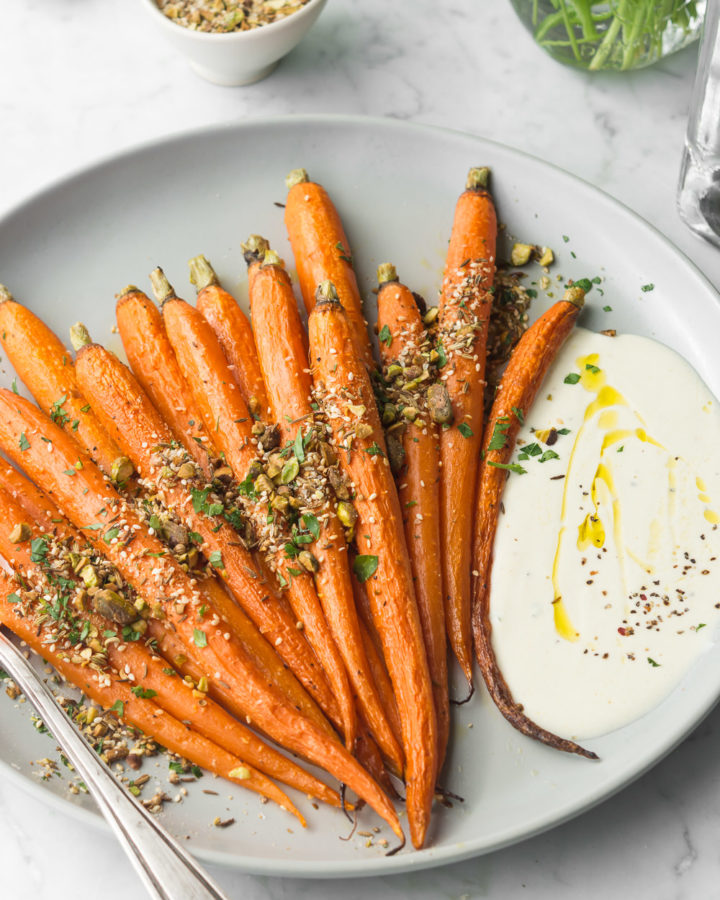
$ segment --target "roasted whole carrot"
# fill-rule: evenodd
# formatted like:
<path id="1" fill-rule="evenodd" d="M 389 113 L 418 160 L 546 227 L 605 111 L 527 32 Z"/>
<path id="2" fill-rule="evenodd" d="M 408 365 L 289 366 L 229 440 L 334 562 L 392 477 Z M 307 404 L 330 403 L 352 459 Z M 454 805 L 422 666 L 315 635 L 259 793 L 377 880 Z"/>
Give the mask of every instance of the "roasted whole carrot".
<path id="1" fill-rule="evenodd" d="M 80 635 L 78 643 L 96 652 L 90 661 L 100 660 L 112 669 L 140 696 L 152 697 L 157 705 L 176 718 L 187 723 L 200 734 L 267 775 L 337 806 L 340 802 L 337 794 L 262 740 L 211 700 L 194 682 L 182 681 L 165 660 L 152 651 L 141 638 L 135 641 L 120 639 L 117 624 L 93 612 L 92 600 L 86 600 L 85 581 L 72 573 L 82 565 L 98 577 L 93 556 L 80 553 L 86 542 L 64 521 L 52 525 L 54 533 L 27 525 L 26 510 L 17 504 L 0 487 L 0 510 L 5 522 L 26 524 L 24 541 L 12 541 L 13 532 L 0 530 L 0 552 L 23 581 L 39 589 L 43 598 L 50 595 L 50 610 L 64 609 L 68 632 Z M 269 796 L 283 805 L 284 799 L 268 781 Z M 83 660 L 82 650 L 74 643 L 71 651 Z M 49 569 L 45 560 L 51 560 L 55 568 Z"/>
<path id="2" fill-rule="evenodd" d="M 438 726 L 438 765 L 442 765 L 448 741 L 450 716 L 449 709 L 448 676 L 439 510 L 440 466 L 439 425 L 448 421 L 450 413 L 449 397 L 443 383 L 435 381 L 434 356 L 415 298 L 410 290 L 399 282 L 393 265 L 385 264 L 378 268 L 379 289 L 377 293 L 379 342 L 387 400 L 383 409 L 383 419 L 389 428 L 388 442 L 400 441 L 403 457 L 395 462 L 398 491 L 433 689 Z"/>
<path id="3" fill-rule="evenodd" d="M 472 620 L 475 652 L 478 663 L 489 692 L 498 709 L 515 728 L 524 734 L 557 749 L 594 759 L 596 755 L 573 742 L 559 737 L 539 727 L 523 713 L 521 704 L 513 698 L 499 668 L 492 645 L 492 629 L 490 619 L 490 584 L 493 546 L 504 486 L 509 474 L 508 467 L 521 421 L 528 412 L 552 361 L 570 333 L 583 306 L 585 293 L 581 287 L 570 287 L 562 298 L 539 318 L 521 337 L 508 362 L 491 409 L 483 445 L 483 456 L 479 475 L 476 508 L 473 562 L 473 599 Z"/>
<path id="4" fill-rule="evenodd" d="M 230 752 L 240 755 L 266 774 L 334 806 L 341 805 L 338 794 L 295 764 L 287 765 L 287 758 L 270 747 L 242 724 L 228 716 L 220 706 L 206 704 L 201 710 L 202 721 L 192 719 L 201 733 Z M 35 523 L 43 533 L 65 541 L 74 541 L 78 549 L 87 546 L 84 537 L 66 521 L 58 509 L 36 486 L 4 461 L 0 466 L 0 506 L 4 520 L 13 526 Z M 298 709 L 303 710 L 312 703 L 297 683 L 294 690 L 287 690 L 287 681 L 292 675 L 277 664 L 277 658 L 269 645 L 257 633 L 246 627 L 237 628 L 237 619 L 234 615 L 231 620 L 234 632 L 250 651 L 266 677 L 280 687 Z M 202 681 L 203 674 L 195 665 L 188 665 L 180 642 L 171 639 L 170 652 L 161 651 L 166 659 L 185 674 L 191 673 L 190 689 Z M 164 681 L 168 691 L 158 691 L 158 704 L 180 718 L 187 718 L 188 710 L 177 706 L 175 695 L 177 682 Z M 120 670 L 128 661 L 134 673 L 141 671 L 147 674 L 148 660 L 138 657 L 138 646 L 147 655 L 145 645 L 130 643 L 125 648 L 132 658 L 121 666 L 109 653 L 110 663 Z M 159 624 L 150 622 L 148 634 L 158 647 L 170 637 Z M 0 553 L 11 559 L 13 547 L 7 543 L 9 533 L 0 532 Z M 201 583 L 205 592 L 217 583 L 209 577 Z M 213 686 L 213 693 L 225 700 L 229 692 Z M 242 718 L 241 709 L 232 701 L 228 706 Z M 217 607 L 217 590 L 213 589 L 210 594 Z M 149 689 L 156 689 L 156 684 L 148 684 Z M 153 657 L 155 670 L 158 661 Z M 27 567 L 27 558 L 21 561 Z M 112 643 L 107 650 L 113 651 Z M 77 561 L 74 568 L 80 569 Z"/>
<path id="5" fill-rule="evenodd" d="M 74 433 L 80 444 L 108 475 L 119 481 L 127 480 L 132 473 L 127 460 L 122 460 L 120 451 L 103 430 L 77 386 L 71 354 L 56 335 L 26 307 L 14 300 L 8 289 L 0 284 L 0 343 L 21 380 L 48 416 L 63 429 Z"/>
<path id="6" fill-rule="evenodd" d="M 264 625 L 273 624 L 267 635 L 278 651 L 291 649 L 289 653 L 304 682 L 324 702 L 332 704 L 332 698 L 312 654 L 294 620 L 263 583 L 263 574 L 235 531 L 220 513 L 213 510 L 210 495 L 213 484 L 200 475 L 181 451 L 167 450 L 173 436 L 128 369 L 112 354 L 100 345 L 90 343 L 78 351 L 76 366 L 80 382 L 92 398 L 101 421 L 135 463 L 142 478 L 155 485 L 164 507 L 176 510 L 190 531 L 200 537 L 205 555 L 217 563 L 214 568 L 252 615 L 253 610 Z M 263 651 L 242 612 L 222 590 L 212 590 L 213 606 L 251 651 L 272 682 L 285 691 L 295 705 L 322 727 L 329 727 L 312 700 L 290 680 L 277 658 L 273 667 L 269 654 Z M 177 471 L 178 475 L 163 474 L 166 469 Z"/>
<path id="7" fill-rule="evenodd" d="M 128 286 L 119 293 L 116 308 L 117 325 L 129 363 L 140 384 L 171 429 L 177 440 L 184 442 L 186 449 L 207 475 L 211 472 L 208 456 L 213 450 L 200 413 L 195 406 L 192 396 L 186 387 L 166 333 L 162 317 L 156 306 L 144 293 L 134 286 Z"/>
<path id="8" fill-rule="evenodd" d="M 138 696 L 129 680 L 121 678 L 115 670 L 108 667 L 99 672 L 85 661 L 77 662 L 52 641 L 52 627 L 47 624 L 38 625 L 36 617 L 23 611 L 23 591 L 4 572 L 0 572 L 0 624 L 5 625 L 44 659 L 51 663 L 64 678 L 105 709 L 117 711 L 118 716 L 168 749 L 205 769 L 273 800 L 297 817 L 302 824 L 306 824 L 303 817 L 290 800 L 273 782 L 242 759 L 228 752 L 168 713 L 147 696 Z"/>
<path id="9" fill-rule="evenodd" d="M 245 481 L 253 466 L 257 467 L 259 451 L 266 437 L 264 424 L 252 422 L 251 416 L 213 330 L 198 310 L 177 297 L 161 271 L 156 269 L 152 276 L 157 299 L 161 302 L 167 330 L 181 369 L 202 413 L 207 428 L 214 428 L 213 439 L 238 481 Z M 285 583 L 290 604 L 323 668 L 340 710 L 339 717 L 332 705 L 319 700 L 324 709 L 341 729 L 348 747 L 353 747 L 356 733 L 356 711 L 348 677 L 343 661 L 328 626 L 309 570 L 314 570 L 315 562 L 301 551 L 297 554 L 298 568 L 288 554 L 286 540 L 279 544 L 275 537 L 274 523 L 268 523 L 272 490 L 265 472 L 263 482 L 260 474 L 254 479 L 253 491 L 257 496 L 254 521 L 257 529 L 268 536 L 272 548 L 268 556 L 273 568 Z"/>
<path id="10" fill-rule="evenodd" d="M 361 299 L 353 266 L 349 243 L 339 215 L 326 190 L 321 185 L 311 181 L 305 169 L 295 169 L 286 177 L 288 191 L 285 208 L 285 222 L 295 261 L 300 289 L 309 314 L 316 302 L 316 290 L 319 283 L 328 280 L 334 284 L 347 316 L 358 355 L 369 370 L 373 370 L 376 364 L 374 359 Z"/>
<path id="11" fill-rule="evenodd" d="M 328 419 L 343 468 L 354 486 L 359 555 L 355 557 L 354 572 L 367 587 L 375 625 L 382 641 L 384 656 L 396 696 L 402 726 L 408 818 L 413 845 L 423 846 L 430 817 L 437 772 L 437 725 L 430 677 L 397 493 L 385 451 L 383 434 L 367 371 L 357 354 L 347 318 L 331 284 L 325 283 L 318 290 L 317 302 L 309 318 L 309 344 L 316 396 Z"/>
<path id="12" fill-rule="evenodd" d="M 190 279 L 197 289 L 197 308 L 210 324 L 222 347 L 228 364 L 235 376 L 249 410 L 254 417 L 264 420 L 267 415 L 268 406 L 265 385 L 258 361 L 252 329 L 249 320 L 232 295 L 221 286 L 215 272 L 207 259 L 201 255 L 190 260 Z"/>
<path id="13" fill-rule="evenodd" d="M 0 388 L 0 448 L 35 481 L 43 483 L 66 517 L 77 527 L 87 532 L 88 539 L 116 568 L 150 607 L 161 604 L 164 623 L 183 641 L 188 656 L 197 660 L 208 673 L 208 682 L 219 675 L 245 704 L 246 718 L 287 749 L 326 769 L 349 787 L 386 820 L 398 837 L 403 838 L 396 812 L 384 792 L 346 750 L 306 716 L 301 715 L 273 685 L 265 682 L 241 643 L 228 634 L 219 618 L 201 611 L 210 601 L 173 558 L 165 555 L 163 545 L 149 533 L 142 522 L 105 479 L 89 457 L 78 453 L 74 441 L 26 400 Z M 46 450 L 48 440 L 53 446 L 53 453 Z M 76 475 L 66 474 L 72 468 Z"/>
<path id="14" fill-rule="evenodd" d="M 441 453 L 440 514 L 447 632 L 450 644 L 468 681 L 472 685 L 471 589 L 470 578 L 474 504 L 468 499 L 474 497 L 482 435 L 486 348 L 495 266 L 497 223 L 494 205 L 487 189 L 489 169 L 475 167 L 469 171 L 465 190 L 457 200 L 438 308 L 437 350 L 440 354 L 440 378 L 448 392 L 452 408 L 452 418 L 441 432 Z"/>
<path id="15" fill-rule="evenodd" d="M 304 510 L 317 524 L 317 536 L 310 546 L 319 566 L 314 578 L 324 613 L 345 664 L 359 707 L 380 749 L 397 774 L 402 774 L 403 755 L 385 713 L 366 657 L 354 600 L 346 541 L 338 513 L 350 524 L 355 513 L 348 499 L 342 499 L 331 486 L 328 470 L 336 464 L 327 442 L 319 439 L 325 436 L 326 426 L 313 409 L 312 380 L 308 366 L 307 342 L 289 277 L 276 254 L 268 251 L 261 262 L 245 255 L 253 272 L 250 287 L 250 304 L 258 356 L 267 389 L 271 418 L 280 428 L 283 445 L 295 442 L 299 422 L 310 437 L 300 468 L 306 467 L 315 488 L 312 503 Z"/>

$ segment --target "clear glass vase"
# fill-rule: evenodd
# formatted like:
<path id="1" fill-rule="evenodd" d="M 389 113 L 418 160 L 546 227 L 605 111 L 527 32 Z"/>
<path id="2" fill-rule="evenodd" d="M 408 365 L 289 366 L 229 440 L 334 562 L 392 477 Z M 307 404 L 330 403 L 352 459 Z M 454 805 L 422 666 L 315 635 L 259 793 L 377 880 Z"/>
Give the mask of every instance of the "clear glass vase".
<path id="1" fill-rule="evenodd" d="M 513 8 L 539 45 L 560 62 L 590 71 L 609 70 L 630 70 L 647 66 L 691 43 L 699 36 L 705 9 L 705 0 L 611 0 L 607 2 L 592 2 L 588 0 L 511 0 Z"/>

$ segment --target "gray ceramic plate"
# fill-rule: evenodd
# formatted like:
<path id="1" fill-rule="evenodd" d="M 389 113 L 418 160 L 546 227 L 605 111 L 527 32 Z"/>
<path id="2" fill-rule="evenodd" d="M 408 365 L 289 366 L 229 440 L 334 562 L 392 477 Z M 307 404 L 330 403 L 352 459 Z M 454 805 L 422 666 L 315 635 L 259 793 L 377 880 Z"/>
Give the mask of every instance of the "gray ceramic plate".
<path id="1" fill-rule="evenodd" d="M 652 336 L 675 348 L 693 364 L 715 394 L 720 396 L 720 370 L 713 336 L 720 333 L 720 307 L 713 289 L 676 249 L 642 220 L 604 194 L 548 164 L 472 136 L 387 120 L 323 117 L 270 120 L 193 133 L 145 147 L 92 168 L 25 203 L 0 222 L 0 280 L 62 335 L 76 319 L 83 319 L 97 338 L 118 350 L 119 340 L 112 333 L 115 293 L 130 282 L 146 287 L 149 270 L 161 264 L 179 293 L 190 294 L 186 260 L 201 251 L 210 258 L 226 285 L 245 301 L 245 278 L 239 243 L 251 232 L 263 233 L 290 259 L 283 224 L 284 174 L 301 165 L 326 185 L 342 213 L 372 319 L 372 288 L 376 264 L 392 259 L 404 281 L 431 299 L 437 292 L 456 197 L 470 165 L 490 164 L 501 221 L 520 239 L 553 246 L 559 259 L 554 271 L 568 277 L 603 276 L 604 297 L 593 290 L 582 323 L 595 330 L 610 327 Z M 173 833 L 191 836 L 191 848 L 202 859 L 253 873 L 323 877 L 375 875 L 449 863 L 511 844 L 577 815 L 627 784 L 667 754 L 715 704 L 720 688 L 720 653 L 709 652 L 663 704 L 635 724 L 590 743 L 602 759 L 597 763 L 559 754 L 518 735 L 496 712 L 481 689 L 467 706 L 455 707 L 449 757 L 442 778 L 445 787 L 464 798 L 450 809 L 437 808 L 428 849 L 385 858 L 383 849 L 359 834 L 345 842 L 350 825 L 336 810 L 313 810 L 305 798 L 297 798 L 311 823 L 304 832 L 283 812 L 206 775 L 180 804 L 170 804 L 163 816 Z M 35 732 L 26 715 L 0 695 L 0 760 L 26 784 L 56 804 L 99 821 L 90 800 L 68 795 L 66 778 L 39 782 L 30 763 L 53 750 L 50 739 Z M 211 826 L 216 816 L 236 818 L 235 826 L 223 830 Z M 379 822 L 365 810 L 358 829 L 369 832 Z M 5 372 L 1 383 L 9 385 L 13 373 Z M 538 299 L 536 313 L 549 301 Z"/>

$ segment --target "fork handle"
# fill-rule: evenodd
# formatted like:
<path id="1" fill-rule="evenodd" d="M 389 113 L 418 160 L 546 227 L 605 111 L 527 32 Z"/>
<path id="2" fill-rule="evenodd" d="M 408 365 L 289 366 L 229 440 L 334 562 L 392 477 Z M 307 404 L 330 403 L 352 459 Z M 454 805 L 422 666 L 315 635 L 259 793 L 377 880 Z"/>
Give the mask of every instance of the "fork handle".
<path id="1" fill-rule="evenodd" d="M 77 770 L 129 857 L 151 896 L 163 900 L 228 900 L 212 881 L 209 876 L 142 805 L 127 792 L 85 739 L 72 724 L 48 687 L 17 647 L 0 630 L 0 663 L 13 678 L 40 716 Z"/>

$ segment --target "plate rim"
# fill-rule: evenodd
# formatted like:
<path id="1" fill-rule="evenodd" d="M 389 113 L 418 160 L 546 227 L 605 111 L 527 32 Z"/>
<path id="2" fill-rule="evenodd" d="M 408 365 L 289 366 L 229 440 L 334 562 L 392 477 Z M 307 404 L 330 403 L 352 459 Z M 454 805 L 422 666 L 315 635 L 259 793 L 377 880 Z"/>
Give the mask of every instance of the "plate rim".
<path id="1" fill-rule="evenodd" d="M 192 127 L 142 141 L 117 151 L 105 154 L 88 164 L 81 164 L 44 184 L 37 190 L 11 205 L 0 217 L 0 233 L 15 218 L 80 180 L 92 177 L 119 164 L 130 164 L 135 160 L 187 142 L 211 139 L 213 135 L 241 134 L 273 128 L 303 128 L 327 125 L 424 134 L 469 141 L 507 156 L 553 171 L 563 179 L 568 179 L 610 209 L 657 239 L 704 291 L 709 292 L 716 304 L 720 303 L 719 291 L 694 261 L 654 225 L 617 198 L 581 177 L 548 160 L 476 133 L 446 126 L 378 116 L 321 113 L 250 117 L 242 121 Z M 200 859 L 213 865 L 247 874 L 310 878 L 350 878 L 392 875 L 456 863 L 526 841 L 581 815 L 614 796 L 660 763 L 704 721 L 720 700 L 720 691 L 698 717 L 640 768 L 623 776 L 609 789 L 601 784 L 580 802 L 576 800 L 537 821 L 536 826 L 518 835 L 516 826 L 481 848 L 466 840 L 437 848 L 430 847 L 392 857 L 326 862 L 288 858 L 262 860 L 190 845 L 191 852 Z M 81 807 L 42 786 L 1 758 L 0 772 L 10 775 L 14 785 L 52 807 L 109 834 L 110 827 L 98 811 Z"/>

